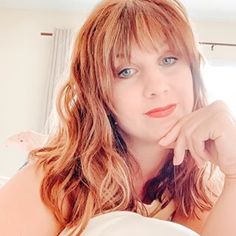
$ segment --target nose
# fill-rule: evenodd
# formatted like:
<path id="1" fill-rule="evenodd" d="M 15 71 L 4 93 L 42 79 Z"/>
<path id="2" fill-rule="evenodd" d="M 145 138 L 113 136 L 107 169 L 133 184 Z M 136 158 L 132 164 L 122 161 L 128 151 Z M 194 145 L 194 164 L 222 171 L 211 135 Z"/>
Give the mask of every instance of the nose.
<path id="1" fill-rule="evenodd" d="M 143 93 L 146 98 L 152 98 L 165 95 L 169 92 L 169 84 L 167 79 L 166 76 L 165 76 L 160 73 L 153 73 L 155 74 L 148 73 L 143 80 Z"/>

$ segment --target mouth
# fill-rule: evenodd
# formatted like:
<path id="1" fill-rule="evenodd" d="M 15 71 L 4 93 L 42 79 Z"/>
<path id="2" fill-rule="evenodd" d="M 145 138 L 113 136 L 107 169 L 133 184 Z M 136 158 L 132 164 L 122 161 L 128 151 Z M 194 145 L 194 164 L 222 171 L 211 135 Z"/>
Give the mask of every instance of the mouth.
<path id="1" fill-rule="evenodd" d="M 150 110 L 144 114 L 150 117 L 156 118 L 160 118 L 168 116 L 172 113 L 173 113 L 177 105 L 178 104 L 170 104 L 168 105 L 163 107 L 155 108 L 151 110 Z"/>

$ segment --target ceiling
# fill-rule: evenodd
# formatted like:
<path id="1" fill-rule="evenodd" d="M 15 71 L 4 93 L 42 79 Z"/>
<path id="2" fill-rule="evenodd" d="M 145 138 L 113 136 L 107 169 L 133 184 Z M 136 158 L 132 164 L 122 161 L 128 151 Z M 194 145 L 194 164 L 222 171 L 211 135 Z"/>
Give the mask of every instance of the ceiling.
<path id="1" fill-rule="evenodd" d="M 232 21 L 236 22 L 236 0 L 180 0 L 186 7 L 191 17 L 196 20 L 203 20 L 224 21 Z M 0 8 L 9 8 L 32 9 L 55 10 L 72 11 L 88 11 L 100 0 L 0 0 Z"/>

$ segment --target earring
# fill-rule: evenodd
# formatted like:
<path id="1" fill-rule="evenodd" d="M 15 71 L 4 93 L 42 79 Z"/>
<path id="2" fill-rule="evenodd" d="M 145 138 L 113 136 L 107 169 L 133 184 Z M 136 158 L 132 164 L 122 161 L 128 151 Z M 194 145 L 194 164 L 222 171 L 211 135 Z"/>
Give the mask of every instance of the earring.
<path id="1" fill-rule="evenodd" d="M 118 125 L 118 122 L 116 121 L 115 120 L 114 125 Z"/>

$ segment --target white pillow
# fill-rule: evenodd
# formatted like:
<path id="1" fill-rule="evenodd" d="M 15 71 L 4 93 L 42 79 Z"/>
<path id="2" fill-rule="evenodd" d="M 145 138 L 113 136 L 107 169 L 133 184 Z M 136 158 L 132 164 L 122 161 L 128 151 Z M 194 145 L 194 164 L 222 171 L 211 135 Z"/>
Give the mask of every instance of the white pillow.
<path id="1" fill-rule="evenodd" d="M 88 225 L 83 234 L 83 236 L 145 236 L 149 235 L 154 236 L 199 236 L 197 233 L 183 226 L 176 223 L 160 220 L 153 218 L 145 217 L 135 213 L 131 212 L 121 211 L 116 211 L 118 212 L 113 212 L 101 215 L 95 217 L 90 220 Z"/>

